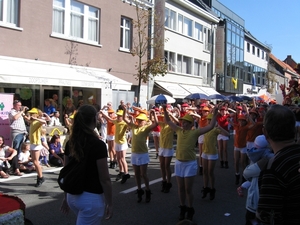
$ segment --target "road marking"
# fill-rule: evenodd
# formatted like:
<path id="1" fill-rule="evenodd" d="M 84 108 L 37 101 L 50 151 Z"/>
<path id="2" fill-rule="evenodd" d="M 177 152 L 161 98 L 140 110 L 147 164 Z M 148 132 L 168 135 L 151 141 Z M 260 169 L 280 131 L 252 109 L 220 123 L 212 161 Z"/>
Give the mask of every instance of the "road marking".
<path id="1" fill-rule="evenodd" d="M 134 187 L 133 187 L 129 189 L 125 190 L 119 193 L 122 194 L 127 194 L 129 193 L 137 190 L 137 186 L 136 186 Z M 149 186 L 151 185 L 162 181 L 162 178 L 158 178 L 158 179 L 153 180 L 149 182 Z M 140 186 L 143 188 L 146 186 L 143 184 Z M 175 175 L 174 173 L 170 176 L 174 177 Z"/>
<path id="2" fill-rule="evenodd" d="M 25 174 L 21 176 L 17 176 L 11 175 L 9 178 L 5 179 L 1 178 L 3 179 L 0 179 L 0 183 L 4 183 L 5 182 L 19 179 L 24 177 L 28 177 L 37 176 L 37 173 L 36 172 L 32 172 L 32 173 Z M 59 171 L 63 168 L 62 167 L 58 167 L 58 168 L 49 169 L 45 170 L 43 170 L 43 174 L 52 173 L 58 171 Z"/>

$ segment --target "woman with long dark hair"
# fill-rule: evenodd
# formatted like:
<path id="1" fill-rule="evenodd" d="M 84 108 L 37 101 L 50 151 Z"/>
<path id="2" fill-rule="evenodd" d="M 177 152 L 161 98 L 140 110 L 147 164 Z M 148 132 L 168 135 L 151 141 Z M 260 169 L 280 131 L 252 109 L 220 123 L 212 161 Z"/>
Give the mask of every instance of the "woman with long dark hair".
<path id="1" fill-rule="evenodd" d="M 90 105 L 83 105 L 78 110 L 75 116 L 69 141 L 66 143 L 65 154 L 65 166 L 68 162 L 70 157 L 74 158 L 78 161 L 82 161 L 86 156 L 86 164 L 84 174 L 85 174 L 84 191 L 82 194 L 76 195 L 65 193 L 65 197 L 60 210 L 64 213 L 68 213 L 70 208 L 77 215 L 77 225 L 82 224 L 100 224 L 105 212 L 105 218 L 108 219 L 112 216 L 112 189 L 111 182 L 108 171 L 107 160 L 107 148 L 105 143 L 98 138 L 94 131 L 96 124 L 96 111 L 94 107 Z"/>

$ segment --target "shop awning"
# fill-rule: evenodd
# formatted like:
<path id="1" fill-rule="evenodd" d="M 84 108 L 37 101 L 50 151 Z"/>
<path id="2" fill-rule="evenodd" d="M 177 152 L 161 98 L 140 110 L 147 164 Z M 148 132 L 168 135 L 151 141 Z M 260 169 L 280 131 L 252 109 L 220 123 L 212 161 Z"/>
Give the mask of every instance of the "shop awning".
<path id="1" fill-rule="evenodd" d="M 166 92 L 170 93 L 173 97 L 174 98 L 180 98 L 182 99 L 191 93 L 187 91 L 183 88 L 177 84 L 175 83 L 171 83 L 165 82 L 155 81 L 155 85 L 156 84 L 161 88 L 165 90 Z"/>
<path id="2" fill-rule="evenodd" d="M 199 87 L 197 88 L 199 88 L 207 95 L 221 94 L 218 92 L 214 89 L 210 87 L 197 86 Z"/>
<path id="3" fill-rule="evenodd" d="M 214 89 L 210 87 L 197 86 L 197 85 L 182 84 L 172 83 L 159 81 L 155 81 L 156 84 L 161 88 L 172 95 L 175 98 L 184 98 L 188 95 L 192 93 L 202 93 L 208 95 L 217 94 L 221 94 Z"/>
<path id="4" fill-rule="evenodd" d="M 106 70 L 102 69 L 87 67 L 55 63 L 40 61 L 30 60 L 8 57 L 0 57 L 0 83 L 33 84 L 42 85 L 65 86 L 108 89 L 121 90 L 131 90 L 131 83 L 109 74 Z"/>

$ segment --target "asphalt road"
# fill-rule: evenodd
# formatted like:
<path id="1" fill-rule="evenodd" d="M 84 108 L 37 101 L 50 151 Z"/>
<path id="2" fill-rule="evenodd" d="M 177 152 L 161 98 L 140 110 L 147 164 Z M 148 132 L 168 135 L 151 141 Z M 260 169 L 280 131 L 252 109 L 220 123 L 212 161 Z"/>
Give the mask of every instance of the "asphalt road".
<path id="1" fill-rule="evenodd" d="M 124 184 L 114 181 L 118 171 L 110 169 L 110 171 L 113 187 L 114 214 L 111 219 L 103 222 L 103 224 L 112 225 L 122 224 L 129 225 L 155 225 L 159 224 L 170 225 L 174 225 L 178 222 L 179 208 L 179 201 L 177 191 L 177 185 L 174 176 L 172 181 L 173 186 L 169 194 L 160 192 L 161 186 L 159 163 L 158 159 L 155 159 L 155 153 L 152 147 L 149 151 L 151 160 L 148 171 L 151 186 L 152 198 L 150 203 L 145 203 L 144 197 L 141 203 L 136 202 L 137 197 L 135 193 L 136 187 L 131 165 L 130 170 L 131 178 Z M 36 180 L 36 174 L 27 174 L 20 178 L 12 176 L 8 180 L 0 179 L 0 191 L 4 193 L 17 196 L 23 200 L 26 205 L 26 209 L 25 216 L 35 225 L 62 225 L 75 224 L 76 218 L 72 212 L 67 216 L 63 215 L 59 210 L 63 195 L 56 181 L 60 168 L 53 168 L 44 168 L 45 183 L 39 188 L 34 187 Z M 244 224 L 245 206 L 246 197 L 241 198 L 237 195 L 233 165 L 233 158 L 232 137 L 228 146 L 229 157 L 229 169 L 220 168 L 218 162 L 215 169 L 216 179 L 216 198 L 212 201 L 207 198 L 202 200 L 201 190 L 203 185 L 202 176 L 197 176 L 194 185 L 194 207 L 196 212 L 194 216 L 194 223 L 201 225 L 223 225 Z M 130 151 L 128 151 L 128 161 L 130 163 Z M 173 158 L 172 165 L 175 162 Z"/>

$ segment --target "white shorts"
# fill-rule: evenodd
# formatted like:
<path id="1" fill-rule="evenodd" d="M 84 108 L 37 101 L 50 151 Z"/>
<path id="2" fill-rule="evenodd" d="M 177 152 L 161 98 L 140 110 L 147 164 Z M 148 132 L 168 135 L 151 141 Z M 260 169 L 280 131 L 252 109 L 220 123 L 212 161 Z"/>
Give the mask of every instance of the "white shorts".
<path id="1" fill-rule="evenodd" d="M 218 142 L 220 140 L 226 140 L 224 141 L 229 140 L 229 137 L 221 134 L 220 133 L 217 137 Z"/>
<path id="2" fill-rule="evenodd" d="M 181 177 L 189 177 L 196 176 L 198 167 L 197 162 L 197 160 L 187 161 L 180 161 L 176 159 L 175 162 L 175 175 Z"/>
<path id="3" fill-rule="evenodd" d="M 132 153 L 131 156 L 131 164 L 134 165 L 139 166 L 147 164 L 150 162 L 149 154 L 147 153 L 137 154 L 139 153 Z"/>
<path id="4" fill-rule="evenodd" d="M 41 145 L 30 144 L 30 150 L 37 151 L 44 149 L 43 148 L 43 146 Z"/>
<path id="5" fill-rule="evenodd" d="M 201 156 L 203 159 L 210 160 L 217 160 L 218 158 L 218 154 L 212 154 L 214 155 L 204 153 L 203 152 Z"/>
<path id="6" fill-rule="evenodd" d="M 127 142 L 123 144 L 119 144 L 115 142 L 115 146 L 113 147 L 115 147 L 115 151 L 119 151 L 117 152 L 122 151 L 123 151 L 128 149 L 128 145 Z"/>
<path id="7" fill-rule="evenodd" d="M 129 133 L 129 137 L 132 137 L 132 130 L 130 130 Z"/>
<path id="8" fill-rule="evenodd" d="M 106 139 L 107 141 L 111 141 L 115 140 L 115 136 L 113 135 L 107 135 Z"/>
<path id="9" fill-rule="evenodd" d="M 204 142 L 204 135 L 200 135 L 198 138 L 198 142 L 199 144 L 203 144 Z"/>
<path id="10" fill-rule="evenodd" d="M 245 154 L 247 153 L 247 147 L 240 148 L 234 147 L 235 152 L 236 151 L 240 151 L 240 153 Z"/>
<path id="11" fill-rule="evenodd" d="M 153 131 L 152 133 L 153 137 L 157 136 L 155 137 L 160 137 L 160 132 Z"/>
<path id="12" fill-rule="evenodd" d="M 247 142 L 247 146 L 246 144 L 247 149 L 251 149 L 255 147 L 255 146 L 254 142 Z"/>
<path id="13" fill-rule="evenodd" d="M 174 150 L 173 149 L 159 148 L 159 153 L 158 154 L 159 156 L 168 157 L 172 157 L 174 154 Z"/>

